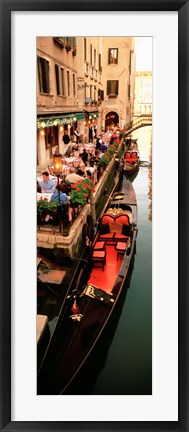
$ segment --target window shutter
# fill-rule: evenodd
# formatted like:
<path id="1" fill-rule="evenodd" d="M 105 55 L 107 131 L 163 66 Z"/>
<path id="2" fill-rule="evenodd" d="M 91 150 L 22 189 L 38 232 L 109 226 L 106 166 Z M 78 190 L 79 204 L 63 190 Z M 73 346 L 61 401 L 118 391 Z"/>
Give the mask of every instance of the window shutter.
<path id="1" fill-rule="evenodd" d="M 110 58 L 111 56 L 111 50 L 109 47 L 108 52 L 108 64 L 112 63 L 111 62 Z"/>
<path id="2" fill-rule="evenodd" d="M 92 44 L 90 44 L 90 65 L 92 65 Z"/>
<path id="3" fill-rule="evenodd" d="M 41 58 L 42 77 L 42 91 L 45 93 L 50 93 L 49 84 L 49 62 L 43 58 Z"/>
<path id="4" fill-rule="evenodd" d="M 110 81 L 107 81 L 107 95 L 111 94 L 110 93 Z"/>
<path id="5" fill-rule="evenodd" d="M 118 91 L 119 81 L 116 81 L 116 89 L 115 94 L 118 95 Z"/>
<path id="6" fill-rule="evenodd" d="M 42 92 L 42 82 L 41 69 L 41 65 L 40 58 L 38 55 L 37 60 L 38 73 L 39 85 L 40 92 Z"/>
<path id="7" fill-rule="evenodd" d="M 118 65 L 118 47 L 117 50 L 117 58 L 116 62 Z"/>
<path id="8" fill-rule="evenodd" d="M 55 71 L 56 81 L 56 85 L 57 95 L 60 95 L 60 91 L 59 78 L 59 68 L 57 64 L 55 64 Z"/>

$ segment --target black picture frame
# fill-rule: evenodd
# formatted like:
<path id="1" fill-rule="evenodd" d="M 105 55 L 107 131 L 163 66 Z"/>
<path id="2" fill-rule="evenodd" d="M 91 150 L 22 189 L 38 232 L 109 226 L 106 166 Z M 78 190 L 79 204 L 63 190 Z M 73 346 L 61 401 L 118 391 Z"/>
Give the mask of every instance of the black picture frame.
<path id="1" fill-rule="evenodd" d="M 144 430 L 157 431 L 189 431 L 189 401 L 188 397 L 189 383 L 188 350 L 189 346 L 188 339 L 188 297 L 187 293 L 188 283 L 187 259 L 189 231 L 187 227 L 188 213 L 188 184 L 187 165 L 189 161 L 188 152 L 188 121 L 189 87 L 189 0 L 146 1 L 134 0 L 102 1 L 54 1 L 14 1 L 0 0 L 1 56 L 0 94 L 2 95 L 1 102 L 1 142 L 0 146 L 1 180 L 0 184 L 1 196 L 1 245 L 1 286 L 0 290 L 1 324 L 0 328 L 1 334 L 1 344 L 0 369 L 1 373 L 0 396 L 0 425 L 1 431 L 55 431 L 59 430 L 68 431 L 78 430 L 111 431 L 125 430 L 129 431 L 133 430 L 138 431 Z M 76 422 L 69 421 L 63 422 L 32 421 L 16 422 L 11 421 L 11 271 L 11 177 L 10 172 L 11 150 L 11 131 L 10 127 L 11 113 L 11 11 L 42 11 L 71 10 L 77 11 L 93 10 L 104 11 L 149 11 L 178 11 L 179 45 L 178 65 L 179 69 L 179 146 L 180 150 L 178 163 L 179 175 L 179 240 L 179 288 L 178 292 L 179 338 L 179 353 L 178 418 L 177 422 L 148 421 L 142 422 L 138 421 L 130 422 L 117 421 L 103 422 L 88 421 Z M 168 221 L 166 219 L 165 230 Z"/>

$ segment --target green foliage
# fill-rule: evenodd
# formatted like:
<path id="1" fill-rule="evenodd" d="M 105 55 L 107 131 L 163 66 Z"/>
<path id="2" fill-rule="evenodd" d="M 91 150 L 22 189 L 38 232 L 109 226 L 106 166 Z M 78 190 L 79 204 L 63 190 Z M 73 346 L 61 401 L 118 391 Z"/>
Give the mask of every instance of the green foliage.
<path id="1" fill-rule="evenodd" d="M 82 205 L 84 205 L 87 201 L 88 196 L 89 198 L 90 193 L 95 191 L 94 186 L 94 185 L 89 179 L 86 179 L 79 181 L 70 187 L 72 188 L 71 195 L 71 199 L 72 203 L 76 203 Z"/>
<path id="2" fill-rule="evenodd" d="M 41 200 L 37 201 L 37 214 L 41 215 L 41 214 L 45 213 L 48 214 L 50 212 L 55 211 L 60 207 L 60 203 L 52 200 L 48 202 L 47 199 L 39 199 Z"/>
<path id="3" fill-rule="evenodd" d="M 108 165 L 109 164 L 111 159 L 110 157 L 111 156 L 106 153 L 105 152 L 101 158 L 100 159 L 100 163 L 99 161 L 100 165 Z"/>
<path id="4" fill-rule="evenodd" d="M 118 150 L 119 146 L 119 143 L 116 141 L 114 141 L 112 145 L 113 146 L 117 148 Z"/>
<path id="5" fill-rule="evenodd" d="M 114 154 L 115 152 L 115 148 L 114 150 L 113 146 L 110 145 L 108 148 L 107 152 L 106 153 L 106 154 L 110 155 L 111 158 Z"/>

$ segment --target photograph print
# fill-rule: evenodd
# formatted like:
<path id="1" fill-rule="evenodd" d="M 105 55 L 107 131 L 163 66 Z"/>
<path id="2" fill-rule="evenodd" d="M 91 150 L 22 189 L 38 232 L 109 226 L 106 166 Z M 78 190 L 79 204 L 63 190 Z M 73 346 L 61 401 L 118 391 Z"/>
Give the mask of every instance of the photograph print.
<path id="1" fill-rule="evenodd" d="M 36 91 L 37 99 L 36 138 L 37 158 L 36 164 L 37 186 L 37 247 L 36 254 L 37 276 L 36 319 L 37 335 L 36 339 L 37 353 L 37 395 L 152 395 L 152 170 L 152 37 L 80 36 L 59 36 L 55 37 L 43 36 L 36 39 Z"/>

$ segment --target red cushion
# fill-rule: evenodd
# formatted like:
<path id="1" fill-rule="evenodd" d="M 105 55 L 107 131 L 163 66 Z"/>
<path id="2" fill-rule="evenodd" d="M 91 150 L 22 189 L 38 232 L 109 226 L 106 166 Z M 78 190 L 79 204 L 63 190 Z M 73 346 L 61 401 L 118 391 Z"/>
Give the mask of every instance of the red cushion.
<path id="1" fill-rule="evenodd" d="M 109 233 L 105 234 L 99 234 L 99 239 L 113 239 L 114 235 L 114 233 Z"/>
<path id="2" fill-rule="evenodd" d="M 93 249 L 95 250 L 99 249 L 103 249 L 105 245 L 105 242 L 103 241 L 97 241 L 95 244 Z"/>
<path id="3" fill-rule="evenodd" d="M 102 218 L 102 224 L 109 223 L 113 223 L 114 221 L 114 217 L 108 215 L 104 215 Z"/>
<path id="4" fill-rule="evenodd" d="M 120 215 L 116 217 L 116 222 L 120 224 L 124 224 L 129 225 L 130 221 L 129 220 L 129 216 L 127 215 Z"/>
<path id="5" fill-rule="evenodd" d="M 95 258 L 105 258 L 105 251 L 94 251 L 92 257 Z"/>
<path id="6" fill-rule="evenodd" d="M 125 158 L 126 160 L 130 159 L 130 153 L 126 153 Z"/>
<path id="7" fill-rule="evenodd" d="M 124 235 L 120 233 L 115 233 L 114 240 L 125 239 L 125 240 L 128 239 L 128 236 Z"/>
<path id="8" fill-rule="evenodd" d="M 116 245 L 116 250 L 118 250 L 125 251 L 126 249 L 126 243 L 120 242 L 119 241 Z"/>

